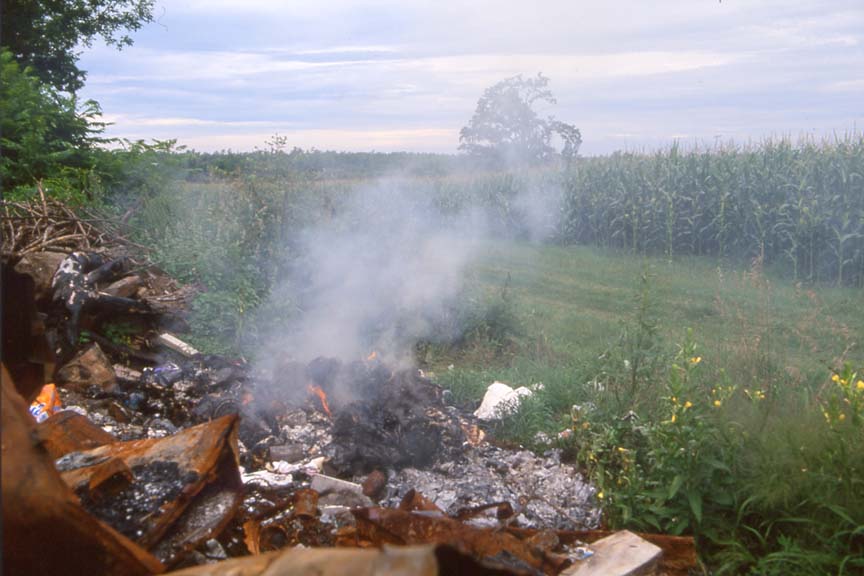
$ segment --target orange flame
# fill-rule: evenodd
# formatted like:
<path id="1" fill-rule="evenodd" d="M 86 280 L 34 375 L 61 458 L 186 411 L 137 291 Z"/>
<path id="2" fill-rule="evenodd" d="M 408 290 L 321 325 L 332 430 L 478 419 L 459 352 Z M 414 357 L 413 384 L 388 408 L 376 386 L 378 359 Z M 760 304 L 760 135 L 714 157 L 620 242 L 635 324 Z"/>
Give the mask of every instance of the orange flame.
<path id="1" fill-rule="evenodd" d="M 307 387 L 308 392 L 317 396 L 320 400 L 322 407 L 324 411 L 328 417 L 332 418 L 332 414 L 329 407 L 326 394 L 323 389 L 318 386 L 310 383 Z"/>

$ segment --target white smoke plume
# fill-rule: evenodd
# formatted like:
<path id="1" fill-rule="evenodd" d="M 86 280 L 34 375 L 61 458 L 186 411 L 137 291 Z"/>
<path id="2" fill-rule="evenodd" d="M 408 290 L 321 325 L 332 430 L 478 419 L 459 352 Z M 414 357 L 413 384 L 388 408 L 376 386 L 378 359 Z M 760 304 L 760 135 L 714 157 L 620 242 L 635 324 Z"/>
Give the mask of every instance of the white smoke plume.
<path id="1" fill-rule="evenodd" d="M 285 282 L 290 288 L 275 286 L 271 295 L 294 294 L 298 310 L 295 319 L 268 336 L 268 349 L 258 355 L 265 364 L 287 360 L 307 362 L 321 355 L 348 361 L 362 359 L 374 351 L 383 359 L 394 364 L 411 363 L 413 346 L 420 339 L 429 337 L 448 315 L 455 299 L 462 295 L 467 271 L 480 254 L 486 240 L 504 234 L 509 220 L 491 216 L 501 210 L 470 201 L 458 207 L 442 208 L 429 186 L 418 186 L 411 179 L 394 177 L 361 186 L 333 204 L 332 212 L 319 223 L 297 233 L 291 245 L 298 255 Z M 522 236 L 534 240 L 548 239 L 557 211 L 554 205 L 555 191 L 528 185 L 501 205 L 522 221 Z"/>

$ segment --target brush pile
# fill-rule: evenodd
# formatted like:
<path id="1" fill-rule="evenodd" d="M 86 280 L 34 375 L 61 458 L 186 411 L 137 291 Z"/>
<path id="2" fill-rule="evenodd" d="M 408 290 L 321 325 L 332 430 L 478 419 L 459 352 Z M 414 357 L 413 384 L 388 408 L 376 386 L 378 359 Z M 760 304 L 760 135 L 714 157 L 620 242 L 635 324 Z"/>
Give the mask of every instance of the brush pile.
<path id="1" fill-rule="evenodd" d="M 19 202 L 4 200 L 0 204 L 3 215 L 2 258 L 19 258 L 27 254 L 45 251 L 66 253 L 79 250 L 91 250 L 97 247 L 103 251 L 120 246 L 133 247 L 142 252 L 147 248 L 128 239 L 122 230 L 122 226 L 113 220 L 85 208 L 74 210 L 62 202 L 45 196 L 39 185 L 40 199 L 28 202 Z"/>

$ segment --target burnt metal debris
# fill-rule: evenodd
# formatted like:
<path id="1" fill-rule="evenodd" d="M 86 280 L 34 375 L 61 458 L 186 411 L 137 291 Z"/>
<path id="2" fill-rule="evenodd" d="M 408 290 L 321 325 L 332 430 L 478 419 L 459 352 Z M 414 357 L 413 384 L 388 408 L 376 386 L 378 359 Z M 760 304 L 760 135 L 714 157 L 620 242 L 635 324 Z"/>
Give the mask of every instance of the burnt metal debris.
<path id="1" fill-rule="evenodd" d="M 111 295 L 98 291 L 98 285 L 108 283 L 123 274 L 128 268 L 128 260 L 124 258 L 108 259 L 103 255 L 95 253 L 73 252 L 62 261 L 52 279 L 53 300 L 59 310 L 51 318 L 57 322 L 56 332 L 53 336 L 56 354 L 61 361 L 68 359 L 75 349 L 80 335 L 82 316 L 89 314 L 147 313 L 151 310 L 146 303 L 135 299 Z"/>
<path id="2" fill-rule="evenodd" d="M 374 355 L 348 363 L 324 356 L 305 363 L 283 359 L 273 374 L 255 373 L 244 360 L 201 354 L 171 330 L 183 328 L 183 304 L 191 293 L 143 262 L 135 262 L 113 243 L 111 252 L 97 252 L 95 227 L 76 227 L 78 245 L 59 238 L 45 247 L 74 249 L 62 257 L 38 258 L 37 223 L 25 215 L 58 212 L 71 222 L 72 215 L 47 202 L 24 214 L 8 231 L 15 235 L 4 249 L 4 270 L 25 257 L 33 259 L 16 273 L 33 275 L 18 328 L 35 340 L 53 338 L 41 372 L 14 358 L 15 374 L 3 373 L 3 568 L 12 573 L 152 574 L 182 568 L 181 575 L 283 573 L 274 567 L 303 566 L 334 574 L 359 566 L 412 573 L 557 574 L 590 555 L 588 544 L 610 534 L 594 530 L 600 521 L 591 486 L 553 447 L 542 454 L 490 444 L 482 422 L 470 412 L 446 403 L 447 392 L 415 369 L 393 369 Z M 695 563 L 692 540 L 648 536 L 663 552 L 660 569 L 682 575 Z M 37 427 L 26 406 L 44 381 L 56 381 L 62 407 Z M 133 329 L 122 342 L 106 336 L 106 322 L 124 318 Z"/>

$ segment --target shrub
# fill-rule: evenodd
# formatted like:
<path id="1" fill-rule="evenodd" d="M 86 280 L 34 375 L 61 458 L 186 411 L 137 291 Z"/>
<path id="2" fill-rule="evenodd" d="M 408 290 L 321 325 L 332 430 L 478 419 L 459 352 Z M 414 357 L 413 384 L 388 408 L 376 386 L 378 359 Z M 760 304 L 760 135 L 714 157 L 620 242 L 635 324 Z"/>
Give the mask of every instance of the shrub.
<path id="1" fill-rule="evenodd" d="M 759 574 L 824 573 L 842 566 L 850 572 L 864 566 L 864 428 L 861 411 L 864 406 L 864 383 L 849 365 L 833 375 L 834 384 L 813 394 L 814 386 L 732 382 L 722 370 L 710 370 L 688 334 L 669 365 L 666 377 L 651 388 L 659 400 L 655 410 L 621 415 L 599 410 L 574 414 L 573 428 L 579 458 L 598 487 L 607 522 L 613 526 L 696 536 L 703 556 L 722 573 L 739 573 L 750 569 Z"/>

